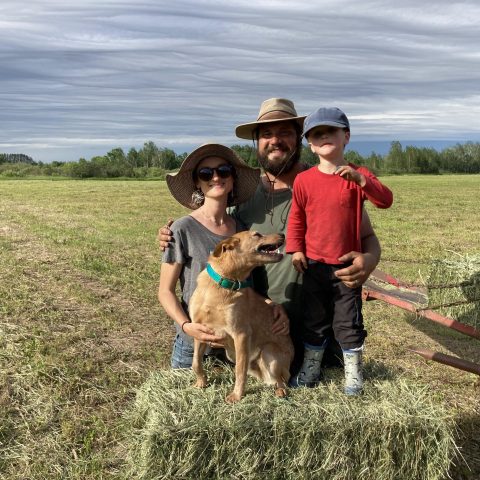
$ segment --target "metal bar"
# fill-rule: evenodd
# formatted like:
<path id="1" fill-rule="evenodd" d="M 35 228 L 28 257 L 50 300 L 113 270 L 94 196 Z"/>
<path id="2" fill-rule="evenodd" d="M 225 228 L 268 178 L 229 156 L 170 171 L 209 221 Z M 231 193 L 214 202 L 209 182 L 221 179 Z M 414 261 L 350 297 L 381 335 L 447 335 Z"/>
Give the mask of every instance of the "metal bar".
<path id="1" fill-rule="evenodd" d="M 383 286 L 379 285 L 374 281 L 368 279 L 363 286 L 364 291 L 372 291 L 377 293 L 386 295 L 390 297 L 394 297 L 400 300 L 416 306 L 416 308 L 428 308 L 428 301 L 427 296 L 420 292 L 409 289 L 400 288 L 398 287 L 390 288 L 386 288 Z M 367 296 L 365 292 L 363 297 Z"/>
<path id="2" fill-rule="evenodd" d="M 378 299 L 390 304 L 394 305 L 428 319 L 459 332 L 477 339 L 480 339 L 480 331 L 475 328 L 439 314 L 437 312 L 427 309 L 418 308 L 415 304 L 397 297 L 393 294 L 378 291 L 372 288 L 363 286 L 362 296 L 365 300 Z"/>
<path id="3" fill-rule="evenodd" d="M 471 326 L 462 323 L 452 319 L 448 317 L 443 316 L 436 312 L 431 310 L 422 310 L 415 313 L 435 322 L 457 331 L 461 333 L 480 340 L 480 331 Z"/>
<path id="4" fill-rule="evenodd" d="M 429 307 L 432 310 L 434 310 L 442 308 L 446 308 L 450 307 L 455 306 L 465 305 L 478 302 L 480 301 L 480 298 L 474 298 L 476 299 L 469 300 L 465 300 L 448 303 L 444 303 L 436 305 L 433 305 Z"/>
<path id="5" fill-rule="evenodd" d="M 409 347 L 409 350 L 413 352 L 418 354 L 424 358 L 428 360 L 432 360 L 443 364 L 475 374 L 480 375 L 480 365 L 472 362 L 448 355 L 439 352 L 435 352 L 427 349 L 422 349 L 415 347 Z"/>
<path id="6" fill-rule="evenodd" d="M 381 270 L 375 269 L 371 274 L 370 278 L 374 280 L 376 279 L 380 281 L 391 285 L 400 288 L 402 288 L 416 292 L 421 293 L 426 295 L 427 292 L 425 288 L 419 286 L 406 283 L 401 281 Z"/>

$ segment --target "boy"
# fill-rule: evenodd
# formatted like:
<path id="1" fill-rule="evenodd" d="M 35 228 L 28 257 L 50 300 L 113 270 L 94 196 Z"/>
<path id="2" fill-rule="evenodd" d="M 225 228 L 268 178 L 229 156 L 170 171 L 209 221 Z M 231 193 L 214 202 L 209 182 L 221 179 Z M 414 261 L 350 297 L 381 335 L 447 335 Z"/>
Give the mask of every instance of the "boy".
<path id="1" fill-rule="evenodd" d="M 287 230 L 286 253 L 292 253 L 293 267 L 304 274 L 303 285 L 305 316 L 302 331 L 305 352 L 303 364 L 298 375 L 292 379 L 293 386 L 309 386 L 319 381 L 321 361 L 329 338 L 333 334 L 342 347 L 345 369 L 345 394 L 356 395 L 362 391 L 363 381 L 361 366 L 363 345 L 366 332 L 363 327 L 361 285 L 351 288 L 347 287 L 334 275 L 334 271 L 346 267 L 337 259 L 347 252 L 361 250 L 360 227 L 364 200 L 368 199 L 378 208 L 389 208 L 393 201 L 392 192 L 379 181 L 368 169 L 347 163 L 344 157 L 344 149 L 350 138 L 350 126 L 346 116 L 339 108 L 320 108 L 305 118 L 303 133 L 312 151 L 319 157 L 319 165 L 297 175 L 293 188 L 293 197 Z"/>

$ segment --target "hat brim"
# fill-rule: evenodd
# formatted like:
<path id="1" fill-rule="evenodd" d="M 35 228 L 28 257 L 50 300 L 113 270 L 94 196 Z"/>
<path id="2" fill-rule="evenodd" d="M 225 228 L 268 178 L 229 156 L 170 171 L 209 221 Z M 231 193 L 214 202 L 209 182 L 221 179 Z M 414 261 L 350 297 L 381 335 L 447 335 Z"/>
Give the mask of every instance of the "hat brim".
<path id="1" fill-rule="evenodd" d="M 302 128 L 306 116 L 297 116 L 295 117 L 290 117 L 275 119 L 271 119 L 243 124 L 237 126 L 235 130 L 235 135 L 239 138 L 250 140 L 254 140 L 254 132 L 260 125 L 290 121 L 294 121 Z"/>
<path id="2" fill-rule="evenodd" d="M 312 130 L 320 126 L 330 126 L 345 129 L 350 129 L 344 124 L 339 122 L 329 121 L 323 121 L 309 127 L 308 130 L 307 130 L 302 133 L 302 137 L 304 137 Z"/>
<path id="3" fill-rule="evenodd" d="M 182 164 L 178 172 L 166 174 L 166 179 L 167 185 L 173 197 L 182 205 L 190 209 L 197 209 L 198 205 L 192 204 L 192 193 L 197 188 L 193 180 L 193 172 L 197 166 L 204 158 L 211 157 L 220 157 L 235 167 L 236 173 L 235 185 L 236 185 L 234 202 L 230 205 L 237 205 L 243 203 L 253 195 L 256 190 L 260 180 L 260 169 L 249 167 L 234 151 L 227 147 L 219 144 L 205 144 L 198 148 L 188 155 Z"/>

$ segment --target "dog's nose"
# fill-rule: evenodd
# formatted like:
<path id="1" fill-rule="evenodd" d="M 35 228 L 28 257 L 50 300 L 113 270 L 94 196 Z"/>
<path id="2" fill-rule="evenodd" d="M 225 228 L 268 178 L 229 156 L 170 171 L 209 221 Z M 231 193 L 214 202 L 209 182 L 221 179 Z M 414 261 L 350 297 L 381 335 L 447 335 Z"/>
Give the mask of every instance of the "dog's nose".
<path id="1" fill-rule="evenodd" d="M 279 236 L 283 239 L 285 239 L 285 234 L 282 233 L 278 233 Z"/>

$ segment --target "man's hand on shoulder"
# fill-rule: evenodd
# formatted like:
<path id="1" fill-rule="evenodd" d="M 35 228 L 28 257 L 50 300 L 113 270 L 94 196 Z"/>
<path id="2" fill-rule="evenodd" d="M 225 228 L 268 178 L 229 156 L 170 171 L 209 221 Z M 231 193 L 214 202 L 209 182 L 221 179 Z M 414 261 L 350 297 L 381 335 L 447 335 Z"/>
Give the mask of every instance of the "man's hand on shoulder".
<path id="1" fill-rule="evenodd" d="M 160 228 L 157 235 L 157 239 L 159 243 L 160 250 L 163 252 L 167 249 L 168 249 L 170 245 L 169 245 L 172 240 L 172 233 L 170 227 L 174 221 L 171 217 L 164 226 Z"/>

